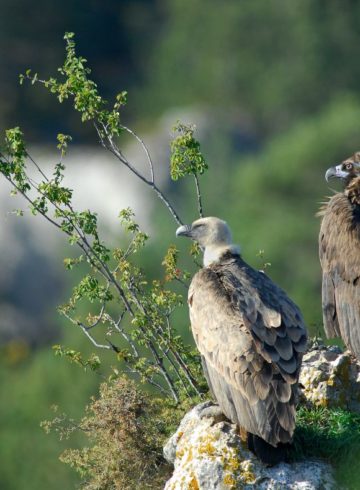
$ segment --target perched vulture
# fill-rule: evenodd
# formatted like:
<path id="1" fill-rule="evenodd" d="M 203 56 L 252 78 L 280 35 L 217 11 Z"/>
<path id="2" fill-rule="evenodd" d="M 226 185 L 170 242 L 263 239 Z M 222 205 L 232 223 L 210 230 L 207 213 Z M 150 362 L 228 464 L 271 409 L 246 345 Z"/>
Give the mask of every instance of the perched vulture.
<path id="1" fill-rule="evenodd" d="M 319 239 L 319 255 L 323 273 L 322 280 L 322 303 L 324 326 L 327 337 L 341 337 L 346 345 L 359 360 L 360 358 L 360 151 L 345 160 L 339 165 L 329 168 L 325 175 L 327 181 L 331 178 L 339 178 L 344 182 L 345 190 L 332 196 L 319 213 L 322 217 Z"/>
<path id="2" fill-rule="evenodd" d="M 200 219 L 189 225 L 178 227 L 176 236 L 186 236 L 198 242 L 204 253 L 204 267 L 196 273 L 190 285 L 188 299 L 192 331 L 197 347 L 201 354 L 204 372 L 213 395 L 227 418 L 239 425 L 242 432 L 246 431 L 249 448 L 266 464 L 275 464 L 284 458 L 286 444 L 292 441 L 295 425 L 296 389 L 303 352 L 306 348 L 307 336 L 301 312 L 285 293 L 263 273 L 253 269 L 241 257 L 238 247 L 232 244 L 231 233 L 226 223 L 218 218 L 209 217 Z"/>

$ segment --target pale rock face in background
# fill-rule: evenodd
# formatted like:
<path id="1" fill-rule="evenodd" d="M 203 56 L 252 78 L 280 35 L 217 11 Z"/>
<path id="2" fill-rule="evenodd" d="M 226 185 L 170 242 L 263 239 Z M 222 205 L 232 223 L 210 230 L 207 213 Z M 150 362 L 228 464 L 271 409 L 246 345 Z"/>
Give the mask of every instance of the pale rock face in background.
<path id="1" fill-rule="evenodd" d="M 66 237 L 39 215 L 34 217 L 28 209 L 26 201 L 20 196 L 10 197 L 11 186 L 4 179 L 0 188 L 0 269 L 0 305 L 2 313 L 0 320 L 0 344 L 15 339 L 23 339 L 32 346 L 52 341 L 57 335 L 54 321 L 56 316 L 55 307 L 66 299 L 63 287 L 65 273 L 62 263 L 63 257 L 75 252 L 69 251 Z M 121 228 L 118 216 L 121 209 L 129 206 L 135 211 L 138 222 L 146 228 L 152 209 L 149 197 L 140 181 L 131 176 L 125 168 L 118 164 L 112 155 L 101 148 L 77 147 L 70 149 L 64 162 L 67 167 L 64 185 L 74 189 L 73 206 L 79 210 L 89 209 L 97 212 L 102 236 L 116 245 L 117 236 L 121 235 Z M 53 166 L 58 160 L 58 155 L 45 148 L 35 147 L 29 151 L 47 175 L 51 175 Z M 18 217 L 12 211 L 19 208 L 25 212 L 24 217 Z M 33 177 L 38 182 L 40 178 L 34 172 Z"/>
<path id="2" fill-rule="evenodd" d="M 58 335 L 55 324 L 56 315 L 55 307 L 67 298 L 63 284 L 66 280 L 62 259 L 72 253 L 64 235 L 40 216 L 33 216 L 28 209 L 26 201 L 20 196 L 10 197 L 11 185 L 1 176 L 0 193 L 0 306 L 1 310 L 0 325 L 0 345 L 14 339 L 21 339 L 33 346 L 52 341 Z M 145 232 L 155 234 L 151 221 L 156 195 L 108 151 L 99 146 L 77 146 L 71 143 L 63 161 L 66 166 L 64 184 L 73 190 L 74 209 L 96 211 L 102 238 L 113 246 L 118 245 L 122 232 L 118 216 L 123 208 L 130 207 L 135 213 L 135 218 Z M 196 123 L 199 137 L 210 127 L 209 118 L 201 111 L 183 109 L 168 112 L 147 135 L 141 135 L 152 157 L 157 185 L 165 192 L 169 181 L 169 159 L 172 128 L 177 120 Z M 150 178 L 150 171 L 146 156 L 139 142 L 124 133 L 122 150 L 127 158 L 146 178 Z M 53 147 L 33 146 L 29 148 L 29 153 L 48 176 L 52 174 L 54 165 L 60 160 L 55 142 Z M 39 173 L 35 170 L 30 173 L 35 182 L 40 182 Z M 12 212 L 16 209 L 25 210 L 25 215 L 19 218 Z M 162 216 L 167 216 L 168 210 L 164 207 Z"/>

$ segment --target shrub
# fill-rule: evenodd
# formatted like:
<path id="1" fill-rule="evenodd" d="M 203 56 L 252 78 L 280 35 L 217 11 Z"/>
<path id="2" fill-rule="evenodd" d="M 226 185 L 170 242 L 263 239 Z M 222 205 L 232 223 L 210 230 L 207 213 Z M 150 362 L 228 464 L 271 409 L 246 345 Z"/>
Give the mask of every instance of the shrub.
<path id="1" fill-rule="evenodd" d="M 54 420 L 41 423 L 46 431 L 56 430 L 62 438 L 69 438 L 73 432 L 81 431 L 85 434 L 86 443 L 82 449 L 67 449 L 59 458 L 72 467 L 82 476 L 81 487 L 87 490 L 125 490 L 152 488 L 150 489 L 162 488 L 165 480 L 169 477 L 171 468 L 162 457 L 162 448 L 164 441 L 168 436 L 186 407 L 176 408 L 171 402 L 153 397 L 137 388 L 134 382 L 123 376 L 101 384 L 99 398 L 93 398 L 85 410 L 85 414 L 78 423 L 63 415 L 57 414 Z"/>

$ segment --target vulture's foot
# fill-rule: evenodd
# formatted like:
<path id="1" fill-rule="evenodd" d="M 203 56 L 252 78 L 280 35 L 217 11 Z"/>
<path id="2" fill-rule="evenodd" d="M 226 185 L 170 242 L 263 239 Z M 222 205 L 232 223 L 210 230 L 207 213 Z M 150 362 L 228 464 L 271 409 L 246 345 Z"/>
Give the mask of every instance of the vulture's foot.
<path id="1" fill-rule="evenodd" d="M 262 463 L 267 466 L 273 466 L 279 463 L 287 460 L 288 451 L 291 445 L 279 443 L 277 447 L 272 446 L 263 439 L 256 435 L 248 433 L 248 447 L 251 452 L 253 452 Z"/>
<path id="2" fill-rule="evenodd" d="M 219 422 L 226 421 L 228 420 L 224 414 L 219 406 L 210 401 L 204 403 L 199 412 L 199 418 L 212 418 L 214 424 Z"/>

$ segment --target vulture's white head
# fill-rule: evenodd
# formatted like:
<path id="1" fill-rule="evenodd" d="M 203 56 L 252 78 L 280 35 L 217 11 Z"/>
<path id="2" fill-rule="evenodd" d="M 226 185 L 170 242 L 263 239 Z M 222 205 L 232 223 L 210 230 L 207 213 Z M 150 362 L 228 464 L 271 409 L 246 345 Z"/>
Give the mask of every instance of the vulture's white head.
<path id="1" fill-rule="evenodd" d="M 235 254 L 239 254 L 239 247 L 232 244 L 232 237 L 231 232 L 226 222 L 216 217 L 205 217 L 195 221 L 190 225 L 184 225 L 179 227 L 176 231 L 176 236 L 186 236 L 197 242 L 200 246 L 204 253 L 204 266 L 208 266 L 212 263 L 218 262 L 223 254 L 228 251 Z"/>

